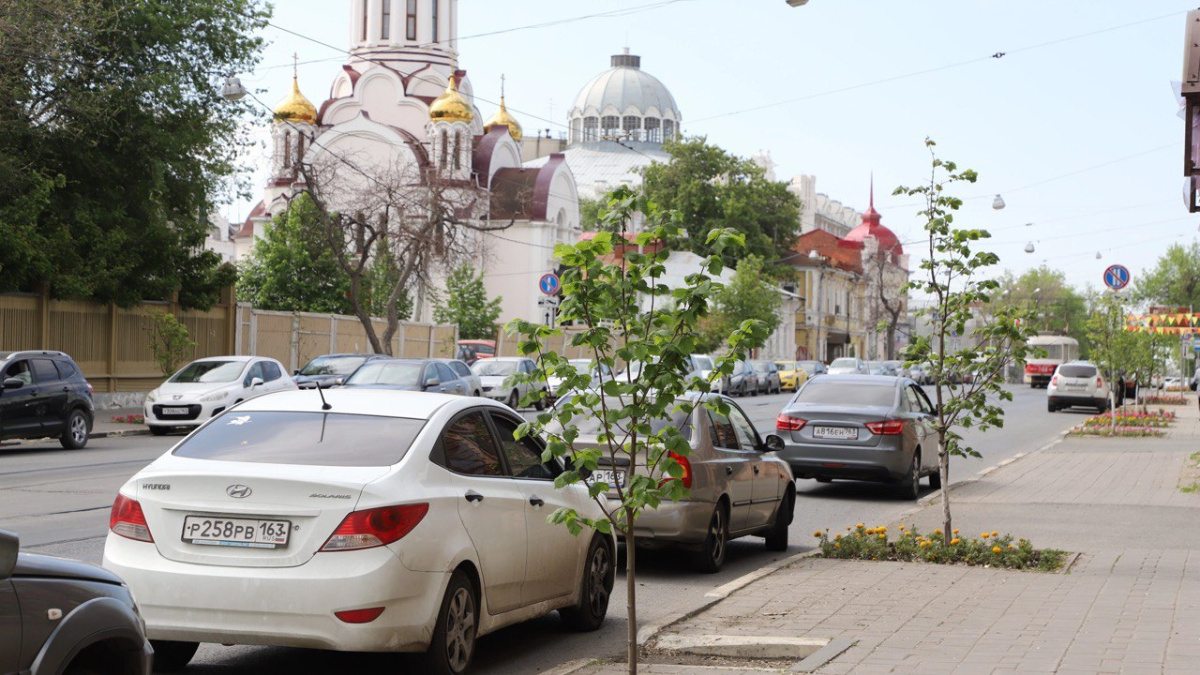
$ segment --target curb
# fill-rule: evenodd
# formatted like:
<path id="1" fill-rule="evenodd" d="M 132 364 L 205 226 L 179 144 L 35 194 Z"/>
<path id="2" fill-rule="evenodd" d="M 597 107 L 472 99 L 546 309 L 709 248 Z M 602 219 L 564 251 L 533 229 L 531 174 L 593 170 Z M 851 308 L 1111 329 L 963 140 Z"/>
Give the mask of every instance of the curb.
<path id="1" fill-rule="evenodd" d="M 149 429 L 130 429 L 126 430 L 105 431 L 93 432 L 89 434 L 89 439 L 110 438 L 129 436 L 141 436 L 150 435 Z"/>

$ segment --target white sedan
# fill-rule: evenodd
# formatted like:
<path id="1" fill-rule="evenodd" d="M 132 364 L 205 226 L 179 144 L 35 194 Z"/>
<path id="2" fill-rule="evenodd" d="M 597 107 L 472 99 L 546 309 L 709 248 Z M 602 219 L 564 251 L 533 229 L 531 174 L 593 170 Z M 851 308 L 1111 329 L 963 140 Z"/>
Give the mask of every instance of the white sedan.
<path id="1" fill-rule="evenodd" d="M 271 392 L 297 389 L 296 383 L 276 359 L 254 356 L 222 356 L 198 359 L 179 370 L 156 389 L 148 393 L 143 404 L 145 423 L 154 435 L 164 435 L 173 427 L 196 427 L 237 403 Z"/>
<path id="2" fill-rule="evenodd" d="M 468 668 L 477 636 L 556 610 L 571 628 L 593 631 L 603 623 L 614 578 L 614 538 L 586 530 L 578 536 L 546 520 L 558 508 L 569 507 L 592 519 L 604 516 L 583 485 L 554 489 L 561 464 L 542 462 L 540 441 L 512 439 L 521 418 L 502 404 L 484 399 L 402 391 L 332 389 L 283 392 L 252 399 L 214 418 L 124 484 L 113 506 L 103 564 L 126 580 L 141 610 L 155 651 L 156 669 L 183 668 L 201 643 L 272 645 L 350 651 L 424 652 L 429 673 L 458 674 Z"/>

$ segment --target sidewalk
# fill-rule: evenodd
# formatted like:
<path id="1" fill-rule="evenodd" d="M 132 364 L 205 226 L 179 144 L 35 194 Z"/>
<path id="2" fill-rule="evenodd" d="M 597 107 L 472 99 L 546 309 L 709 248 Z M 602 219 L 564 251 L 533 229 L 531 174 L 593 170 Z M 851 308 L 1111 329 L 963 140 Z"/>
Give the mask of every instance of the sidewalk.
<path id="1" fill-rule="evenodd" d="M 917 563 L 857 562 L 805 558 L 749 584 L 698 614 L 669 626 L 650 639 L 644 674 L 786 672 L 792 664 L 714 661 L 711 665 L 655 650 L 665 644 L 709 635 L 829 641 L 845 650 L 811 672 L 826 674 L 920 673 L 925 674 L 1055 673 L 1077 675 L 1105 673 L 1192 674 L 1200 671 L 1200 490 L 1180 491 L 1200 479 L 1192 454 L 1200 450 L 1200 416 L 1193 396 L 1188 405 L 1170 407 L 1179 417 L 1167 438 L 1112 439 L 1069 437 L 1053 446 L 1022 458 L 950 492 L 954 526 L 970 533 L 996 530 L 1032 540 L 1037 547 L 1064 549 L 1081 554 L 1068 571 L 1055 574 Z M 941 504 L 937 499 L 891 527 L 914 524 L 926 532 L 941 526 Z M 575 672 L 589 675 L 624 673 L 623 664 L 588 664 Z"/>

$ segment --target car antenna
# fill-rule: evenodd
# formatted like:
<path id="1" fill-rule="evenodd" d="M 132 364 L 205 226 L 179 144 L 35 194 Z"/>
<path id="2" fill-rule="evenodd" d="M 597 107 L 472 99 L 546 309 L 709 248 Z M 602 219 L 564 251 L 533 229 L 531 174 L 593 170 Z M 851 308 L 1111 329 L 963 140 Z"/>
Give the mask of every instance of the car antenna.
<path id="1" fill-rule="evenodd" d="M 332 409 L 332 406 L 325 399 L 323 393 L 322 388 L 318 382 L 316 388 L 322 401 L 322 410 L 326 411 Z"/>

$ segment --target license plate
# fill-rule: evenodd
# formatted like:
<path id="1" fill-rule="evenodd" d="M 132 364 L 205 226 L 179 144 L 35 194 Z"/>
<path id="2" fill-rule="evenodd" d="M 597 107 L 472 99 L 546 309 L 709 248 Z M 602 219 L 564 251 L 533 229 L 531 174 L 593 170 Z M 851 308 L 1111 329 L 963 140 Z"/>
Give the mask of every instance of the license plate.
<path id="1" fill-rule="evenodd" d="M 206 516 L 186 516 L 183 527 L 182 540 L 189 543 L 199 545 L 273 549 L 287 547 L 291 526 L 289 521 L 280 520 L 237 518 Z"/>
<path id="2" fill-rule="evenodd" d="M 625 484 L 625 472 L 621 470 L 598 469 L 592 472 L 592 478 L 594 483 L 604 482 L 608 484 L 610 488 L 624 488 Z"/>
<path id="3" fill-rule="evenodd" d="M 858 436 L 858 429 L 847 427 L 833 427 L 817 426 L 813 428 L 813 438 L 843 440 L 857 440 Z"/>
<path id="4" fill-rule="evenodd" d="M 185 407 L 163 407 L 162 410 L 162 414 L 167 415 L 185 415 L 189 414 L 189 409 Z"/>

